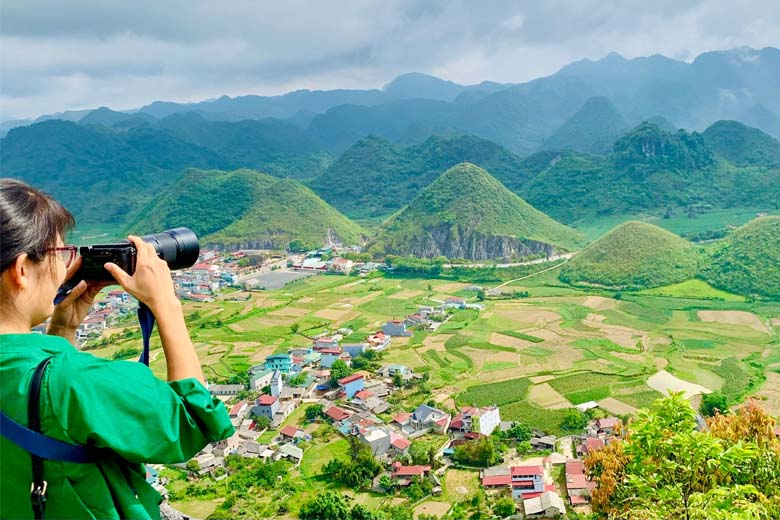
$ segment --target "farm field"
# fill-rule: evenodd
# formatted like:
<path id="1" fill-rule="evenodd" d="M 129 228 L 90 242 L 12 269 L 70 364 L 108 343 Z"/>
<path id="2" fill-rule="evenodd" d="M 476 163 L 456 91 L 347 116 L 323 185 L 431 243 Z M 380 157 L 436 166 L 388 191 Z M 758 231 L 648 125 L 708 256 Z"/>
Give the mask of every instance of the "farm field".
<path id="1" fill-rule="evenodd" d="M 393 399 L 385 418 L 431 400 L 452 412 L 458 405 L 499 405 L 502 420 L 519 421 L 556 435 L 568 433 L 560 427 L 568 408 L 589 401 L 597 401 L 605 414 L 625 415 L 650 405 L 666 388 L 689 390 L 692 397 L 700 391 L 722 391 L 735 404 L 752 395 L 773 415 L 780 415 L 780 302 L 748 302 L 727 293 L 722 294 L 695 280 L 645 293 L 623 293 L 589 292 L 559 283 L 554 270 L 507 285 L 508 289 L 528 293 L 528 297 L 505 296 L 478 302 L 475 286 L 450 280 L 379 277 L 365 279 L 345 276 L 322 275 L 296 281 L 279 290 L 248 293 L 249 301 L 228 301 L 238 293 L 225 294 L 213 303 L 185 303 L 189 329 L 208 380 L 222 382 L 241 377 L 252 364 L 261 363 L 267 355 L 311 343 L 311 336 L 344 327 L 354 330 L 346 340 L 358 341 L 387 322 L 414 313 L 419 305 L 437 305 L 448 296 L 461 296 L 485 309 L 454 310 L 451 318 L 434 332 L 416 331 L 410 338 L 396 338 L 383 356 L 382 364 L 400 363 L 429 376 L 424 391 Z M 347 442 L 334 432 L 307 444 L 302 465 L 293 472 L 304 483 L 287 500 L 292 510 L 332 484 L 320 473 L 328 460 L 347 457 Z M 444 495 L 413 504 L 417 513 L 441 513 L 474 494 L 478 481 L 473 471 L 449 469 L 443 477 Z M 350 492 L 354 501 L 376 509 L 380 504 L 413 505 L 406 498 Z M 178 503 L 184 511 L 205 516 L 217 505 L 205 500 Z M 151 367 L 158 376 L 165 378 L 165 364 L 157 338 L 153 338 Z M 92 352 L 109 357 L 119 349 L 138 345 L 138 335 Z M 303 407 L 284 422 L 303 427 Z M 440 446 L 445 437 L 433 436 L 415 441 Z M 274 499 L 268 496 L 259 502 L 271 504 Z"/>
<path id="2" fill-rule="evenodd" d="M 765 395 L 767 408 L 774 415 L 780 414 L 780 407 L 766 383 L 768 374 L 774 374 L 780 361 L 778 331 L 779 303 L 748 303 L 721 291 L 709 292 L 705 283 L 695 280 L 645 293 L 624 293 L 619 301 L 609 295 L 575 290 L 556 281 L 554 271 L 520 281 L 529 298 L 485 300 L 483 310 L 459 310 L 435 332 L 416 332 L 411 338 L 398 341 L 385 353 L 383 362 L 403 364 L 429 376 L 430 392 L 454 399 L 457 403 L 478 405 L 523 403 L 525 412 L 531 406 L 555 411 L 566 405 L 606 399 L 614 409 L 628 409 L 649 404 L 658 394 L 647 381 L 663 371 L 670 377 L 711 390 L 721 390 L 737 402 L 749 394 Z M 469 291 L 469 284 L 433 279 L 376 277 L 370 279 L 342 276 L 320 276 L 296 281 L 276 291 L 252 293 L 249 302 L 186 303 L 192 337 L 209 380 L 234 378 L 270 354 L 311 343 L 308 337 L 344 326 L 354 330 L 349 339 L 358 339 L 381 328 L 382 323 L 413 313 L 419 305 L 435 305 L 448 295 L 461 295 L 476 303 L 476 291 Z M 164 377 L 164 358 L 153 355 L 152 369 Z M 124 345 L 120 343 L 94 352 L 107 356 Z M 507 417 L 536 425 L 536 416 Z M 696 293 L 703 298 L 682 297 Z"/>

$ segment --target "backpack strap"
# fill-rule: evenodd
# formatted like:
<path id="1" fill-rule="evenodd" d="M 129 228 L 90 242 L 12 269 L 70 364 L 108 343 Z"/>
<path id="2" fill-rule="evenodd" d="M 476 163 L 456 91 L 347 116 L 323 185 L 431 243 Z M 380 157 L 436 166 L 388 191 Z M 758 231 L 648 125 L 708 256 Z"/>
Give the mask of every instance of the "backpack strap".
<path id="1" fill-rule="evenodd" d="M 4 413 L 0 412 L 0 434 L 30 454 L 32 462 L 31 502 L 35 519 L 42 519 L 46 500 L 47 483 L 43 477 L 43 463 L 44 459 L 75 463 L 91 463 L 97 460 L 97 450 L 90 446 L 74 445 L 52 438 L 40 433 L 40 403 L 41 385 L 45 370 L 53 357 L 44 360 L 37 366 L 32 379 L 28 401 L 28 419 L 29 427 L 25 427 L 12 419 Z"/>
<path id="2" fill-rule="evenodd" d="M 36 520 L 43 519 L 46 500 L 47 483 L 43 477 L 43 458 L 31 451 L 32 469 L 31 500 L 33 512 Z M 42 379 L 46 368 L 53 358 L 51 357 L 41 362 L 36 368 L 32 380 L 28 402 L 28 422 L 31 430 L 37 432 L 41 432 L 40 421 L 40 395 Z"/>

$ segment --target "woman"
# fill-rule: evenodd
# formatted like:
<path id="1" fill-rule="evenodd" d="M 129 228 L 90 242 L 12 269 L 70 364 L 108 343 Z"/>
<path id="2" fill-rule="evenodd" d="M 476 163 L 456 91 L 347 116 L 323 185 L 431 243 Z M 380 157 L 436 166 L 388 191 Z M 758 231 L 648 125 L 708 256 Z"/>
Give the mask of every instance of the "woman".
<path id="1" fill-rule="evenodd" d="M 0 178 L 0 405 L 7 416 L 23 425 L 28 424 L 27 405 L 33 372 L 44 359 L 52 357 L 41 382 L 40 421 L 42 434 L 72 444 L 97 448 L 100 458 L 94 463 L 80 464 L 45 460 L 42 473 L 47 484 L 46 519 L 146 519 L 159 517 L 160 497 L 146 481 L 142 462 L 169 463 L 186 461 L 210 442 L 226 438 L 234 432 L 224 406 L 207 392 L 201 368 L 186 328 L 181 306 L 176 297 L 167 264 L 156 256 L 153 247 L 133 236 L 129 237 L 138 250 L 136 272 L 131 276 L 112 263 L 104 266 L 126 291 L 148 306 L 155 315 L 167 365 L 167 383 L 156 378 L 146 365 L 135 362 L 106 360 L 75 349 L 75 333 L 101 287 L 81 282 L 59 305 L 52 304 L 59 286 L 77 271 L 80 261 L 73 246 L 64 246 L 63 237 L 74 224 L 73 216 L 51 197 L 19 181 Z M 32 476 L 31 455 L 4 437 L 0 441 L 1 492 L 0 497 L 0 519 L 33 518 L 30 494 Z M 31 329 L 50 318 L 46 335 L 32 334 Z"/>

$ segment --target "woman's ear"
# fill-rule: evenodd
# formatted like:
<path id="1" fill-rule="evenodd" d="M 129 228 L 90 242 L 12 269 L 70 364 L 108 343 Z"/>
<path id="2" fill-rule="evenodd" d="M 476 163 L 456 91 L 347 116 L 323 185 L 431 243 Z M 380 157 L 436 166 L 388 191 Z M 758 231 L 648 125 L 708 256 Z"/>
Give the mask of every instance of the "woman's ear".
<path id="1" fill-rule="evenodd" d="M 31 273 L 31 261 L 29 258 L 28 254 L 24 253 L 15 259 L 6 271 L 10 278 L 9 280 L 13 288 L 20 290 L 25 290 L 31 286 L 31 281 L 30 277 Z"/>

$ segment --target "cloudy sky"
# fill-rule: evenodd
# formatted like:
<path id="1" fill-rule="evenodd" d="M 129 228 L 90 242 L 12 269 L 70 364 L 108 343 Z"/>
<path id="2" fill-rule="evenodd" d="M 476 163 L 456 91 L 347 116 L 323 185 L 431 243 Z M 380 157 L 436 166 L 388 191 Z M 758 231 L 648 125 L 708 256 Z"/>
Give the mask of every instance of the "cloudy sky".
<path id="1" fill-rule="evenodd" d="M 323 1 L 221 0 L 1 0 L 0 5 L 0 121 L 105 105 L 118 110 L 138 107 L 155 100 L 197 101 L 222 95 L 277 94 L 296 89 L 379 88 L 399 74 L 413 71 L 424 72 L 465 84 L 483 81 L 520 82 L 553 73 L 565 64 L 582 58 L 598 59 L 614 50 L 629 58 L 658 53 L 688 62 L 701 52 L 745 45 L 757 48 L 780 45 L 780 3 L 776 0 L 629 0 L 608 2 L 604 0 L 473 1 L 465 0 L 341 0 Z"/>

